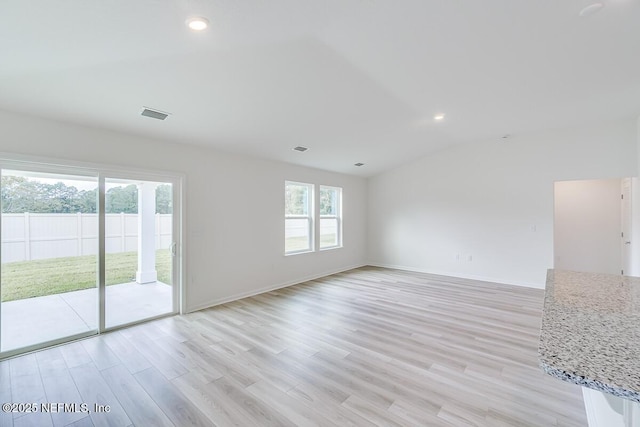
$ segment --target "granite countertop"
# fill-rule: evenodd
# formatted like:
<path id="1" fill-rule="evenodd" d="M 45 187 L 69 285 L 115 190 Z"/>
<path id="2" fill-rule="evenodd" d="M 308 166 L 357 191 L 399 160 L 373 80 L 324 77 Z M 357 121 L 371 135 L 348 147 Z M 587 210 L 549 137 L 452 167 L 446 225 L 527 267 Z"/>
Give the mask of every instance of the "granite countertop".
<path id="1" fill-rule="evenodd" d="M 546 373 L 562 380 L 640 402 L 640 278 L 624 276 L 555 270 L 548 270 L 539 349 L 540 366 Z"/>

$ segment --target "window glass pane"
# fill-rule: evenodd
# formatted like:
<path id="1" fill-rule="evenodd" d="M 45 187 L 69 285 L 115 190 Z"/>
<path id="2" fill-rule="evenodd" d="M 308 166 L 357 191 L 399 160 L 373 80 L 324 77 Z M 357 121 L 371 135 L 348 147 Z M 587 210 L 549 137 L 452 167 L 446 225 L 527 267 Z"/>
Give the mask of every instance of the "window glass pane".
<path id="1" fill-rule="evenodd" d="M 337 246 L 339 244 L 338 235 L 338 220 L 335 218 L 320 218 L 320 246 L 321 248 Z"/>
<path id="2" fill-rule="evenodd" d="M 313 187 L 311 184 L 290 182 L 285 182 L 285 253 L 293 253 L 313 250 L 312 214 Z"/>
<path id="3" fill-rule="evenodd" d="M 172 184 L 166 183 L 107 177 L 105 181 L 105 283 L 105 326 L 109 328 L 173 312 L 172 262 L 173 258 L 171 251 L 173 224 L 173 215 Z"/>
<path id="4" fill-rule="evenodd" d="M 333 188 L 324 187 L 320 186 L 320 215 L 337 215 L 337 189 Z"/>
<path id="5" fill-rule="evenodd" d="M 310 244 L 311 240 L 309 223 L 309 219 L 305 218 L 300 219 L 296 218 L 285 218 L 285 252 L 293 252 L 297 251 L 310 250 Z"/>
<path id="6" fill-rule="evenodd" d="M 334 187 L 320 186 L 319 202 L 320 220 L 320 240 L 319 245 L 321 249 L 339 247 L 341 244 L 341 188 Z"/>
<path id="7" fill-rule="evenodd" d="M 88 333 L 96 333 L 98 326 L 97 254 L 98 250 L 97 194 L 98 186 L 97 177 L 86 177 L 69 174 L 46 173 L 24 170 L 5 170 L 1 172 L 0 195 L 2 212 L 0 224 L 2 238 L 0 278 L 0 311 L 1 315 L 0 352 L 16 351 L 29 346 L 42 346 L 49 342 Z"/>
<path id="8" fill-rule="evenodd" d="M 309 188 L 307 185 L 291 183 L 286 183 L 285 188 L 285 215 L 309 215 Z"/>

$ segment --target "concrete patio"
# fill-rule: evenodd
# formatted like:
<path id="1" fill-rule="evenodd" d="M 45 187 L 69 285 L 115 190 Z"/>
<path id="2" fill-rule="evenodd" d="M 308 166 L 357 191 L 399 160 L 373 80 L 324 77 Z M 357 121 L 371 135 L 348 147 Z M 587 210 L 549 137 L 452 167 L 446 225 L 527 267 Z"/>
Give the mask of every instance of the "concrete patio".
<path id="1" fill-rule="evenodd" d="M 98 289 L 90 289 L 1 303 L 1 351 L 8 351 L 43 342 L 96 330 L 98 326 Z M 107 286 L 105 299 L 106 315 L 106 327 L 112 327 L 172 312 L 172 287 L 160 282 L 142 284 L 132 283 Z"/>

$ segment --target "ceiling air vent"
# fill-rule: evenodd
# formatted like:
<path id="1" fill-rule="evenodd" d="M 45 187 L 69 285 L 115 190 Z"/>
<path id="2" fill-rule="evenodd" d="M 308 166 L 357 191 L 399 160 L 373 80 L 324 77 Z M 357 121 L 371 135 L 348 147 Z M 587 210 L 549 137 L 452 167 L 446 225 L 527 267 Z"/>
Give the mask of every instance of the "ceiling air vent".
<path id="1" fill-rule="evenodd" d="M 141 113 L 142 116 L 148 117 L 160 120 L 165 120 L 169 115 L 169 113 L 165 113 L 160 111 L 151 109 L 146 107 L 143 107 L 143 109 Z"/>
<path id="2" fill-rule="evenodd" d="M 293 148 L 294 151 L 303 152 L 308 150 L 308 149 L 307 147 L 299 146 L 298 146 Z"/>

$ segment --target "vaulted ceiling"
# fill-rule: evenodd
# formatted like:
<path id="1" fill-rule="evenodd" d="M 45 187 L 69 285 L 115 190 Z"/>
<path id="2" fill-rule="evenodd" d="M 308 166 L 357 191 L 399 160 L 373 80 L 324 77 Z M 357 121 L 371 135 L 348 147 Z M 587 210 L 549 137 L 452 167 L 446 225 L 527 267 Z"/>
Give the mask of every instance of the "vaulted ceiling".
<path id="1" fill-rule="evenodd" d="M 580 13 L 592 0 L 242 0 L 5 0 L 0 3 L 0 109 L 179 142 L 200 145 L 340 172 L 370 176 L 447 146 L 542 130 L 640 116 L 640 0 L 605 0 L 599 12 L 580 17 Z M 208 17 L 211 27 L 199 33 L 189 30 L 184 21 L 193 14 Z M 139 115 L 143 106 L 172 113 L 164 122 Z M 304 154 L 291 149 L 300 145 L 310 148 Z M 446 115 L 440 122 L 433 119 L 438 112 Z"/>

